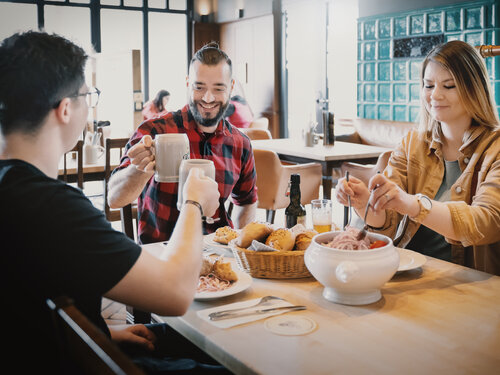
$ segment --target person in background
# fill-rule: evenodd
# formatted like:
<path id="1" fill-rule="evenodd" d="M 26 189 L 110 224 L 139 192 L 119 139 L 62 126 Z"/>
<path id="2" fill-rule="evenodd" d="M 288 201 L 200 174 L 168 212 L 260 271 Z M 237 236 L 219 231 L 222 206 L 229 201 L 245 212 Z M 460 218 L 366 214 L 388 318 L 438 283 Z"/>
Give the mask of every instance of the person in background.
<path id="1" fill-rule="evenodd" d="M 205 233 L 212 233 L 219 227 L 228 226 L 241 228 L 255 219 L 257 195 L 255 164 L 250 140 L 235 127 L 224 120 L 225 112 L 228 107 L 233 85 L 231 60 L 214 42 L 197 51 L 191 61 L 187 81 L 189 103 L 177 112 L 170 112 L 158 118 L 146 121 L 140 125 L 126 147 L 127 155 L 122 158 L 121 165 L 114 170 L 109 182 L 108 202 L 110 207 L 117 208 L 122 207 L 137 199 L 138 203 L 139 222 L 138 227 L 140 242 L 145 243 L 164 241 L 169 239 L 179 215 L 176 205 L 178 183 L 157 183 L 153 177 L 155 164 L 152 138 L 157 134 L 172 133 L 185 133 L 190 141 L 190 159 L 204 159 L 213 160 L 215 167 L 215 178 L 219 186 L 220 197 L 218 210 L 215 215 L 216 223 L 204 225 Z M 230 196 L 234 204 L 232 221 L 225 208 L 225 202 Z"/>
<path id="2" fill-rule="evenodd" d="M 367 222 L 373 230 L 394 237 L 399 223 L 402 239 L 398 246 L 412 249 L 433 257 L 465 265 L 500 276 L 500 125 L 484 61 L 477 51 L 469 44 L 459 41 L 450 41 L 431 50 L 423 62 L 421 77 L 421 96 L 422 104 L 419 130 L 410 132 L 393 152 L 384 173 L 373 176 L 367 186 L 353 176 L 348 181 L 340 178 L 336 191 L 336 199 L 346 206 L 348 195 L 359 216 L 363 214 L 367 204 L 374 208 L 369 211 Z"/>
<path id="3" fill-rule="evenodd" d="M 103 296 L 119 302 L 162 315 L 183 315 L 191 303 L 197 287 L 202 261 L 202 213 L 211 216 L 217 209 L 219 195 L 216 182 L 202 175 L 200 169 L 193 169 L 188 177 L 183 194 L 199 204 L 185 204 L 181 210 L 171 240 L 159 259 L 154 257 L 122 233 L 114 230 L 101 211 L 97 210 L 82 192 L 57 179 L 59 161 L 76 143 L 86 125 L 89 109 L 97 104 L 99 91 L 86 85 L 84 72 L 87 56 L 84 50 L 58 35 L 31 31 L 6 38 L 0 45 L 0 124 L 2 143 L 0 166 L 0 234 L 4 269 L 1 274 L 2 296 L 5 302 L 2 308 L 4 346 L 3 353 L 14 373 L 52 373 L 58 369 L 56 336 L 46 301 L 64 295 L 73 300 L 77 308 L 105 333 L 121 344 L 133 343 L 149 351 L 154 351 L 157 336 L 144 325 L 129 325 L 124 329 L 108 329 L 101 315 L 101 301 Z M 203 373 L 205 367 L 190 363 L 190 372 Z"/>
<path id="4" fill-rule="evenodd" d="M 254 119 L 253 113 L 248 103 L 245 98 L 244 92 L 241 83 L 235 79 L 235 87 L 234 95 L 231 97 L 229 106 L 225 113 L 227 121 L 238 128 L 248 128 L 251 124 Z"/>
<path id="5" fill-rule="evenodd" d="M 143 116 L 143 120 L 147 120 L 167 113 L 168 112 L 166 108 L 168 103 L 170 99 L 170 93 L 166 90 L 160 90 L 157 94 L 154 99 L 147 102 L 145 104 L 142 111 Z"/>

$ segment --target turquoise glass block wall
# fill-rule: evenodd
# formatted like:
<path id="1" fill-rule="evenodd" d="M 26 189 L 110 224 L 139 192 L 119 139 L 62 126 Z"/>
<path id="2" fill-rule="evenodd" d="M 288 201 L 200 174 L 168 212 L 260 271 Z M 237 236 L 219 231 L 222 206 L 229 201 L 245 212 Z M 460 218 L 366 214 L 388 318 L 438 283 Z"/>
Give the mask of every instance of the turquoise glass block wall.
<path id="1" fill-rule="evenodd" d="M 367 17 L 358 19 L 358 53 L 357 116 L 363 118 L 417 122 L 420 105 L 420 65 L 425 56 L 393 58 L 394 41 L 404 38 L 423 37 L 443 35 L 444 41 L 461 40 L 474 45 L 500 45 L 500 7 L 495 0 L 482 0 L 462 3 L 402 13 Z M 484 58 L 489 73 L 498 110 L 500 111 L 500 56 Z"/>

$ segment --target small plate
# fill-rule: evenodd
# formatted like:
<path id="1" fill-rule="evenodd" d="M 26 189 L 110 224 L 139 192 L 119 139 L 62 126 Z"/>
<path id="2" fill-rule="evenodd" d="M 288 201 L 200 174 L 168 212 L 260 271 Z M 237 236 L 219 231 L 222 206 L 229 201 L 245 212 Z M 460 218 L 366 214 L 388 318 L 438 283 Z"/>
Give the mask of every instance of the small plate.
<path id="1" fill-rule="evenodd" d="M 414 251 L 406 249 L 399 248 L 395 248 L 398 250 L 400 258 L 400 263 L 397 271 L 404 271 L 414 269 L 420 267 L 425 264 L 427 259 L 424 255 Z"/>
<path id="2" fill-rule="evenodd" d="M 233 257 L 233 254 L 231 249 L 229 245 L 225 245 L 214 241 L 215 233 L 216 232 L 209 234 L 204 236 L 204 240 L 205 246 L 207 246 L 210 250 L 215 252 L 219 255 L 223 255 L 229 257 Z"/>
<path id="3" fill-rule="evenodd" d="M 317 326 L 316 322 L 309 318 L 304 316 L 294 315 L 289 315 L 286 314 L 278 316 L 266 320 L 264 325 L 267 330 L 276 334 L 283 335 L 291 336 L 296 335 L 304 335 L 309 333 L 313 331 Z"/>
<path id="4" fill-rule="evenodd" d="M 252 282 L 252 277 L 245 272 L 238 270 L 233 271 L 238 275 L 238 279 L 233 285 L 226 289 L 219 291 L 212 292 L 208 291 L 196 293 L 194 297 L 195 300 L 208 300 L 220 298 L 236 294 L 245 290 L 251 286 Z"/>

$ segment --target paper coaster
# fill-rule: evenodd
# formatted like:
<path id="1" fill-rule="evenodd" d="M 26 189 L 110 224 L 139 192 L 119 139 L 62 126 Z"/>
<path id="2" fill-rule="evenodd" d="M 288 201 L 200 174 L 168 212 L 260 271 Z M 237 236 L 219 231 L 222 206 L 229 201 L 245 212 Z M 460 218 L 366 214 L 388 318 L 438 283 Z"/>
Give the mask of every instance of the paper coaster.
<path id="1" fill-rule="evenodd" d="M 302 316 L 287 315 L 283 315 L 267 319 L 264 326 L 267 330 L 276 334 L 283 335 L 304 335 L 309 333 L 313 331 L 317 326 L 316 322 L 309 318 Z"/>

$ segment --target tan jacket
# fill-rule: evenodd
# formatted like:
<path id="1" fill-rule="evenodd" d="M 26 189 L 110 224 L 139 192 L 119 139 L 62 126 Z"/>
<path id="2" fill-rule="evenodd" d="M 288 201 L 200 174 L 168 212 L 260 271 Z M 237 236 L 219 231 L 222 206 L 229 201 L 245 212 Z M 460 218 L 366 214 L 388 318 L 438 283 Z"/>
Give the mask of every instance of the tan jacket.
<path id="1" fill-rule="evenodd" d="M 445 203 L 449 207 L 455 231 L 461 236 L 458 242 L 446 237 L 446 241 L 452 244 L 452 262 L 464 265 L 493 274 L 500 275 L 500 131 L 474 126 L 464 135 L 464 142 L 460 150 L 461 154 L 458 160 L 462 173 L 451 189 L 451 201 Z M 384 174 L 410 194 L 422 193 L 433 199 L 442 183 L 444 172 L 444 165 L 439 138 L 426 137 L 417 131 L 411 131 L 402 141 L 391 157 Z M 407 244 L 419 228 L 419 224 L 393 211 L 388 210 L 385 225 L 377 231 L 394 238 L 400 221 L 398 232 L 405 230 L 402 239 L 398 246 L 403 247 Z"/>

